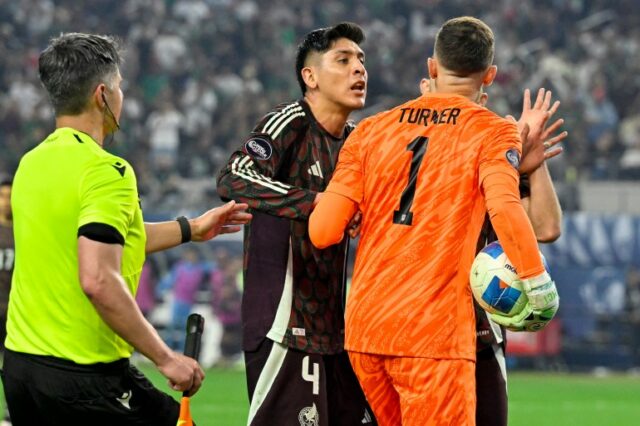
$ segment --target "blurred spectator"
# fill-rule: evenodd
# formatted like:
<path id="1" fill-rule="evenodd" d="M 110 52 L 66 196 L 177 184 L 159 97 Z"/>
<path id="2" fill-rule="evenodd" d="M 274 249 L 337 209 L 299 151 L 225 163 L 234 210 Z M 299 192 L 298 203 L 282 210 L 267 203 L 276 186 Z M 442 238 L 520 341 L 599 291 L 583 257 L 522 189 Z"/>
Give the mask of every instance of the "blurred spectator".
<path id="1" fill-rule="evenodd" d="M 182 352 L 184 348 L 185 330 L 186 321 L 196 301 L 198 291 L 205 278 L 206 274 L 210 269 L 208 265 L 201 260 L 198 249 L 191 247 L 185 247 L 180 258 L 171 268 L 168 274 L 163 277 L 157 288 L 157 294 L 161 299 L 171 289 L 171 318 L 164 334 L 165 342 L 174 350 Z"/>
<path id="2" fill-rule="evenodd" d="M 232 365 L 241 359 L 242 350 L 241 345 L 242 336 L 241 327 L 242 257 L 230 257 L 226 249 L 220 247 L 215 253 L 216 263 L 220 266 L 210 274 L 211 294 L 211 303 L 214 313 L 222 325 L 223 331 L 220 345 L 221 357 L 218 363 L 221 367 Z"/>
<path id="3" fill-rule="evenodd" d="M 173 105 L 170 100 L 165 100 L 160 103 L 160 108 L 150 114 L 147 120 L 147 125 L 149 134 L 152 166 L 156 174 L 166 178 L 167 175 L 172 173 L 175 167 L 178 156 L 178 150 L 180 143 L 180 131 L 184 123 L 184 117 Z"/>
<path id="4" fill-rule="evenodd" d="M 149 319 L 150 315 L 156 304 L 156 298 L 155 294 L 157 275 L 157 269 L 154 262 L 151 258 L 147 258 L 143 266 L 135 299 L 139 307 L 145 318 Z"/>
<path id="5" fill-rule="evenodd" d="M 640 179 L 640 96 L 629 111 L 629 116 L 624 119 L 620 126 L 620 135 L 621 141 L 624 146 L 624 152 L 620 161 L 620 178 L 637 180 Z"/>
<path id="6" fill-rule="evenodd" d="M 591 179 L 596 180 L 609 180 L 618 178 L 619 163 L 619 159 L 621 152 L 621 148 L 616 138 L 615 128 L 604 128 L 597 132 L 597 136 L 593 143 L 591 159 Z"/>

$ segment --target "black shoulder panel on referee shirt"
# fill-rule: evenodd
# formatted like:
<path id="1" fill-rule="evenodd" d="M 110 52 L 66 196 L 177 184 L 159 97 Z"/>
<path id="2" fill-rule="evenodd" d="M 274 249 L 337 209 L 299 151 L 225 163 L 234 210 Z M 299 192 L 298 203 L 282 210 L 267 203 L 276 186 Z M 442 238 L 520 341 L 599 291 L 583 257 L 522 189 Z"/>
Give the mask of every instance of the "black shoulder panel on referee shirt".
<path id="1" fill-rule="evenodd" d="M 101 223 L 90 223 L 80 227 L 78 230 L 78 237 L 82 236 L 95 241 L 110 244 L 119 244 L 124 246 L 124 238 L 117 229 L 109 225 Z"/>

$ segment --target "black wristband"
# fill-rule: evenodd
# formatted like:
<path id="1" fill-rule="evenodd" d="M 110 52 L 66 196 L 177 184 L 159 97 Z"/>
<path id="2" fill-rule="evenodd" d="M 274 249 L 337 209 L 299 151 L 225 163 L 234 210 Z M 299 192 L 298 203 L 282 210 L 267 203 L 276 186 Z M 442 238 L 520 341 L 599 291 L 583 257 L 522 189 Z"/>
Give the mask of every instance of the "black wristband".
<path id="1" fill-rule="evenodd" d="M 185 216 L 181 216 L 176 218 L 176 220 L 179 224 L 181 232 L 181 243 L 191 242 L 191 228 L 188 220 Z"/>

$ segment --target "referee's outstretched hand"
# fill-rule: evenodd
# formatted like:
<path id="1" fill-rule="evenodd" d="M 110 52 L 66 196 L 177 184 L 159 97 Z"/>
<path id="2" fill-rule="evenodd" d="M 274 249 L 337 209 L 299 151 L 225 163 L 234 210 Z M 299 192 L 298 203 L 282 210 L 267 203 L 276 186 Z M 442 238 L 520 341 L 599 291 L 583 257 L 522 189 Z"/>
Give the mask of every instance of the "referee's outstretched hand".
<path id="1" fill-rule="evenodd" d="M 207 241 L 220 234 L 232 233 L 240 231 L 243 225 L 248 223 L 253 216 L 247 212 L 248 204 L 244 203 L 237 203 L 232 200 L 222 206 L 214 208 L 193 219 L 191 240 L 196 242 L 201 241 Z"/>
<path id="2" fill-rule="evenodd" d="M 205 376 L 204 372 L 198 362 L 191 358 L 173 351 L 172 356 L 166 362 L 157 365 L 159 370 L 168 380 L 168 384 L 174 391 L 187 392 L 187 396 L 193 396 L 199 389 Z"/>

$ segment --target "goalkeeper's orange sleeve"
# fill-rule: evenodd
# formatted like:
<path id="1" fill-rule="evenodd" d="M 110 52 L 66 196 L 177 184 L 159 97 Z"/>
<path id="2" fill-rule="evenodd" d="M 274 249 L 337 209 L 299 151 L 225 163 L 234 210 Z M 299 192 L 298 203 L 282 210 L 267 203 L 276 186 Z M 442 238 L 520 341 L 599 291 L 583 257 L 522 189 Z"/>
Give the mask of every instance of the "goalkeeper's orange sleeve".
<path id="1" fill-rule="evenodd" d="M 491 222 L 507 256 L 515 267 L 521 279 L 528 279 L 539 275 L 545 271 L 539 252 L 537 241 L 532 226 L 520 201 L 517 175 L 496 171 L 485 177 L 482 183 L 487 208 Z"/>
<path id="2" fill-rule="evenodd" d="M 309 232 L 310 238 L 314 246 L 321 249 L 340 242 L 343 239 L 345 231 L 351 219 L 357 211 L 358 205 L 353 201 L 345 196 L 330 192 L 324 192 L 309 219 Z"/>

